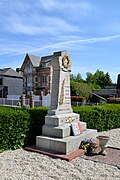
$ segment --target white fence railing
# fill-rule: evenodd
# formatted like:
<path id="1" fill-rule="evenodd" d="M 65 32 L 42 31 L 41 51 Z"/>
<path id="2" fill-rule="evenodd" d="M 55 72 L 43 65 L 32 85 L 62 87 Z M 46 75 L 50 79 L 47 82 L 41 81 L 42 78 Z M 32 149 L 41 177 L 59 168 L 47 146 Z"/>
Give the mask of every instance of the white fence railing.
<path id="1" fill-rule="evenodd" d="M 3 106 L 18 106 L 20 104 L 20 100 L 11 99 L 1 98 L 0 99 L 0 105 Z M 34 105 L 35 107 L 42 106 L 49 106 L 50 104 L 51 103 L 47 100 L 40 100 L 38 101 L 34 101 Z M 25 100 L 25 105 L 29 107 L 30 103 L 30 100 L 28 99 Z"/>
<path id="2" fill-rule="evenodd" d="M 1 98 L 0 99 L 0 105 L 3 106 L 18 106 L 20 104 L 20 100 L 11 99 Z M 50 104 L 50 99 L 48 100 L 44 100 L 34 101 L 34 105 L 35 107 L 42 106 L 48 106 L 49 108 Z M 88 106 L 86 105 L 90 106 L 95 105 L 100 105 L 97 103 L 91 103 L 85 102 L 87 103 L 79 102 L 71 102 L 71 105 L 74 106 Z M 30 103 L 30 100 L 28 99 L 25 100 L 25 105 L 29 107 Z"/>

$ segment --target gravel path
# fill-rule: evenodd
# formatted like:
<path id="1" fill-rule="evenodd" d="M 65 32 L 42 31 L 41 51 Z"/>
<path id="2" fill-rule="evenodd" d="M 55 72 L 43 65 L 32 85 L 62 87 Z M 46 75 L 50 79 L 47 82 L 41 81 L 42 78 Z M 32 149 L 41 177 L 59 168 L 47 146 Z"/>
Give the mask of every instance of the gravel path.
<path id="1" fill-rule="evenodd" d="M 23 149 L 17 149 L 19 150 L 11 151 L 6 151 L 0 154 L 0 180 L 119 180 L 120 178 L 120 169 L 114 166 L 97 162 L 92 161 L 90 160 L 86 160 L 80 157 L 75 159 L 70 162 L 58 159 L 55 159 L 41 154 L 24 151 Z M 108 145 L 114 147 L 120 148 L 120 128 L 118 129 L 114 129 L 107 132 L 102 132 L 98 134 L 102 134 L 110 136 L 110 139 Z"/>

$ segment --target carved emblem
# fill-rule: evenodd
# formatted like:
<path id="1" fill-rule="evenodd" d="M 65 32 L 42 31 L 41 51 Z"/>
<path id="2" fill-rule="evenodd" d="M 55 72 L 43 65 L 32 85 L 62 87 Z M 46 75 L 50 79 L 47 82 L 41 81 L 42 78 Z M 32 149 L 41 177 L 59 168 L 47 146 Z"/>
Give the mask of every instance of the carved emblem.
<path id="1" fill-rule="evenodd" d="M 74 121 L 75 119 L 71 117 L 70 117 L 65 121 L 68 123 L 70 123 Z"/>
<path id="2" fill-rule="evenodd" d="M 64 102 L 64 90 L 65 78 L 62 83 L 61 89 L 61 93 L 59 101 L 59 105 L 62 105 Z"/>
<path id="3" fill-rule="evenodd" d="M 62 64 L 65 69 L 67 69 L 71 67 L 71 62 L 68 54 L 67 54 L 63 57 L 62 62 Z"/>

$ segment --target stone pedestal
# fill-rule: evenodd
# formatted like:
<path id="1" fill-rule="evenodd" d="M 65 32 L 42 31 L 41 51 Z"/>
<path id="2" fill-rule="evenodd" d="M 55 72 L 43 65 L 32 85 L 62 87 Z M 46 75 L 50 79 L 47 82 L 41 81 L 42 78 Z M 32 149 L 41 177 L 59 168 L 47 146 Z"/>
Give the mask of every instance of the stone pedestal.
<path id="1" fill-rule="evenodd" d="M 83 131 L 82 134 L 75 136 L 73 135 L 71 127 L 71 123 L 68 123 L 67 120 L 69 117 L 75 119 L 73 122 L 78 122 L 79 120 L 79 115 L 75 113 L 71 113 L 69 114 L 55 115 L 49 116 L 48 114 L 45 118 L 45 124 L 42 129 L 42 136 L 37 136 L 36 139 L 36 146 L 42 150 L 55 152 L 56 153 L 68 154 L 78 149 L 82 140 L 83 140 L 86 138 L 96 138 L 97 134 L 97 132 L 96 130 L 88 129 L 86 127 L 86 123 L 84 122 L 80 122 L 81 126 Z"/>
<path id="2" fill-rule="evenodd" d="M 61 154 L 68 154 L 78 149 L 82 140 L 84 140 L 86 138 L 95 138 L 97 135 L 97 130 L 86 129 L 88 130 L 84 131 L 83 132 L 83 133 L 79 135 L 75 136 L 69 136 L 65 138 L 56 138 L 48 136 L 37 136 L 36 139 L 36 146 L 41 149 L 46 151 L 50 151 Z"/>
<path id="3" fill-rule="evenodd" d="M 71 113 L 69 114 L 56 115 L 50 116 L 46 116 L 45 119 L 45 125 L 43 126 L 43 130 L 42 134 L 45 136 L 50 136 L 60 138 L 64 138 L 72 135 L 71 125 L 72 124 L 66 121 L 70 118 L 75 120 L 74 121 L 74 122 L 78 122 L 79 120 L 79 115 L 74 113 Z M 86 123 L 82 122 L 81 121 L 81 126 L 83 131 L 86 130 Z"/>
<path id="4" fill-rule="evenodd" d="M 80 119 L 79 114 L 73 113 L 72 107 L 71 107 L 70 86 L 70 80 L 71 62 L 68 55 L 66 51 L 61 51 L 63 52 L 58 52 L 54 53 L 52 58 L 51 60 L 51 64 L 53 68 L 52 92 L 51 99 L 51 104 L 47 114 L 45 118 L 45 124 L 42 129 L 42 136 L 37 136 L 36 139 L 36 147 L 42 150 L 49 151 L 66 154 L 70 153 L 78 149 L 82 140 L 86 138 L 94 138 L 98 135 L 96 130 L 87 129 L 86 127 L 86 123 L 84 122 L 80 122 L 81 127 L 83 131 L 82 134 L 75 136 L 72 133 L 71 127 L 71 123 L 69 123 L 69 119 L 72 123 L 79 122 Z"/>

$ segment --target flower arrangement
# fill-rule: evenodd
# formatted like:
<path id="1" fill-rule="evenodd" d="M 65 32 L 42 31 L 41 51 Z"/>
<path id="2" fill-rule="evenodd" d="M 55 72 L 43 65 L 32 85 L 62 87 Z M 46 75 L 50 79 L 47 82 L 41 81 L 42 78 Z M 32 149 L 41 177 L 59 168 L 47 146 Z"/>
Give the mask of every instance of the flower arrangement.
<path id="1" fill-rule="evenodd" d="M 92 138 L 90 139 L 86 139 L 83 141 L 81 143 L 79 148 L 83 149 L 85 152 L 85 154 L 90 154 L 95 151 L 96 148 L 98 147 L 94 140 Z"/>

